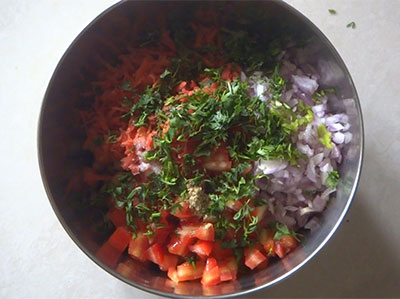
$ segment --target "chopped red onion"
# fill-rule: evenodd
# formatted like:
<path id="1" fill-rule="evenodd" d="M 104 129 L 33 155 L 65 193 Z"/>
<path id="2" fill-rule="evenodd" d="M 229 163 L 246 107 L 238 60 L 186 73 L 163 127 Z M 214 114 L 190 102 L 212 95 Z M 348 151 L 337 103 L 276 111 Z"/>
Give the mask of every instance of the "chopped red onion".
<path id="1" fill-rule="evenodd" d="M 306 76 L 304 76 L 292 75 L 292 80 L 295 85 L 302 91 L 307 94 L 311 95 L 317 90 L 319 85 L 318 84 L 316 81 Z"/>
<path id="2" fill-rule="evenodd" d="M 335 142 L 337 144 L 341 144 L 343 143 L 345 139 L 345 135 L 344 134 L 340 132 L 337 132 L 333 134 L 332 138 L 333 142 Z"/>
<path id="3" fill-rule="evenodd" d="M 314 118 L 312 122 L 304 127 L 300 127 L 296 135 L 292 139 L 300 153 L 308 158 L 299 161 L 300 166 L 292 166 L 287 161 L 277 160 L 269 160 L 259 159 L 254 168 L 254 172 L 268 175 L 268 179 L 260 179 L 256 183 L 261 190 L 258 195 L 268 203 L 268 208 L 275 220 L 292 227 L 316 230 L 320 225 L 320 218 L 310 216 L 320 213 L 325 209 L 331 193 L 336 192 L 327 186 L 325 182 L 330 172 L 337 169 L 337 164 L 342 162 L 342 147 L 351 141 L 353 135 L 348 131 L 350 127 L 348 115 L 341 113 L 335 114 L 329 113 L 327 104 L 328 96 L 318 96 L 319 103 L 315 104 L 312 97 L 319 87 L 319 80 L 331 81 L 335 78 L 329 74 L 322 73 L 318 74 L 312 66 L 308 65 L 297 66 L 287 59 L 287 53 L 281 65 L 280 74 L 283 78 L 294 83 L 282 92 L 281 101 L 289 105 L 293 112 L 297 113 L 298 104 L 301 100 L 307 105 L 311 106 Z M 244 73 L 240 74 L 242 80 L 248 82 L 250 96 L 257 96 L 268 105 L 270 97 L 269 86 L 269 79 L 260 72 L 255 72 L 248 78 Z M 326 147 L 319 141 L 318 128 L 321 124 L 325 125 L 328 131 L 332 133 L 331 138 L 334 145 L 332 149 Z M 333 66 L 326 62 L 320 62 L 319 69 L 326 68 L 332 70 Z M 312 196 L 308 193 L 304 191 L 312 191 Z M 305 51 L 302 55 L 308 55 Z"/>

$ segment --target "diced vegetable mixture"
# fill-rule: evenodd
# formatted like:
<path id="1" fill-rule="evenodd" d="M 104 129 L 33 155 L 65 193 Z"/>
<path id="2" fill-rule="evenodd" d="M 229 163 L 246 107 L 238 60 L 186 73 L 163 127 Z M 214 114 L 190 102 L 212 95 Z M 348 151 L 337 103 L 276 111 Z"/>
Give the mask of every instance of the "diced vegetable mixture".
<path id="1" fill-rule="evenodd" d="M 144 33 L 133 42 L 134 46 L 118 56 L 117 63 L 104 62 L 104 68 L 93 83 L 93 90 L 86 93 L 84 100 L 92 101 L 90 107 L 79 111 L 87 137 L 83 147 L 93 154 L 93 163 L 84 169 L 84 182 L 91 191 L 90 204 L 106 206 L 104 221 L 113 232 L 105 238 L 97 252 L 97 258 L 122 273 L 130 272 L 121 258 L 156 264 L 174 283 L 199 279 L 205 287 L 236 279 L 243 272 L 267 268 L 272 261 L 283 258 L 298 247 L 304 236 L 298 230 L 318 228 L 318 213 L 323 211 L 340 178 L 336 168 L 342 159 L 341 148 L 352 139 L 346 114 L 330 114 L 327 110 L 328 96 L 335 90 L 319 88 L 320 75 L 312 66 L 303 64 L 297 55 L 304 55 L 305 50 L 287 39 L 265 39 L 245 26 L 232 28 L 212 10 L 199 10 L 187 26 L 167 26 L 163 21 L 158 29 Z"/>

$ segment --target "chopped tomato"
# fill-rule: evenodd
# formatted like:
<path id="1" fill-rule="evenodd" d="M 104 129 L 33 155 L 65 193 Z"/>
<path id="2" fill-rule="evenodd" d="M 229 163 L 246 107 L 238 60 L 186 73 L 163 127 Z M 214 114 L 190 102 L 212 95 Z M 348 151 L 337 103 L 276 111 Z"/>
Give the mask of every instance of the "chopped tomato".
<path id="1" fill-rule="evenodd" d="M 169 227 L 164 227 L 158 228 L 156 229 L 154 235 L 150 238 L 149 239 L 150 244 L 154 244 L 157 243 L 161 245 L 164 245 L 166 242 L 172 230 L 172 228 L 168 226 Z"/>
<path id="2" fill-rule="evenodd" d="M 274 252 L 281 258 L 285 257 L 286 255 L 286 250 L 282 245 L 277 242 L 274 245 Z"/>
<path id="3" fill-rule="evenodd" d="M 132 234 L 124 227 L 118 227 L 114 232 L 109 238 L 107 242 L 112 246 L 121 252 L 122 252 L 127 248 L 132 237 Z"/>
<path id="4" fill-rule="evenodd" d="M 169 278 L 173 281 L 177 283 L 180 281 L 178 277 L 177 270 L 177 268 L 175 267 L 170 267 L 168 270 L 167 274 Z"/>
<path id="5" fill-rule="evenodd" d="M 181 237 L 181 236 L 196 237 L 196 233 L 199 227 L 199 224 L 192 224 L 188 225 L 183 225 L 177 230 L 177 234 Z"/>
<path id="6" fill-rule="evenodd" d="M 222 70 L 221 77 L 222 79 L 226 81 L 231 81 L 230 74 L 231 76 L 231 65 L 229 64 Z"/>
<path id="7" fill-rule="evenodd" d="M 183 236 L 188 236 L 195 237 L 201 240 L 210 241 L 214 241 L 214 228 L 212 223 L 204 223 L 202 224 L 184 225 L 183 224 L 181 228 L 177 230 L 178 235 Z"/>
<path id="8" fill-rule="evenodd" d="M 236 260 L 234 257 L 229 257 L 221 262 L 219 265 L 220 269 L 220 277 L 221 281 L 236 280 L 237 275 L 238 267 Z"/>
<path id="9" fill-rule="evenodd" d="M 292 250 L 296 248 L 298 244 L 296 239 L 292 236 L 288 235 L 287 236 L 283 236 L 278 242 L 284 247 L 287 249 L 288 249 Z"/>
<path id="10" fill-rule="evenodd" d="M 214 150 L 210 157 L 206 157 L 202 163 L 203 167 L 210 171 L 217 172 L 229 171 L 230 170 L 232 166 L 232 162 L 230 159 L 229 152 L 226 148 L 225 146 L 220 146 L 220 147 Z"/>
<path id="11" fill-rule="evenodd" d="M 145 253 L 149 246 L 149 244 L 148 237 L 146 236 L 142 233 L 137 233 L 137 235 L 135 239 L 131 239 L 129 244 L 128 253 L 133 257 L 141 261 L 145 261 L 146 259 Z"/>
<path id="12" fill-rule="evenodd" d="M 233 279 L 233 277 L 232 273 L 228 267 L 228 266 L 223 263 L 220 263 L 219 270 L 220 268 L 220 280 L 223 281 L 228 281 Z"/>
<path id="13" fill-rule="evenodd" d="M 251 269 L 253 269 L 257 267 L 259 265 L 266 260 L 266 258 L 258 249 L 254 248 L 247 248 L 245 251 L 244 256 L 245 254 L 245 265 Z"/>
<path id="14" fill-rule="evenodd" d="M 221 73 L 221 78 L 226 81 L 231 81 L 239 76 L 240 71 L 240 67 L 236 66 L 238 65 L 227 64 L 224 68 Z"/>
<path id="15" fill-rule="evenodd" d="M 227 265 L 229 268 L 232 274 L 233 280 L 236 280 L 238 271 L 238 265 L 236 260 L 233 256 L 227 259 Z"/>
<path id="16" fill-rule="evenodd" d="M 195 235 L 198 239 L 208 241 L 214 241 L 214 228 L 212 223 L 205 223 L 200 226 L 196 232 Z"/>
<path id="17" fill-rule="evenodd" d="M 215 258 L 208 258 L 206 264 L 201 281 L 202 285 L 209 286 L 215 285 L 219 283 L 221 281 L 220 278 L 220 271 L 219 267 Z"/>
<path id="18" fill-rule="evenodd" d="M 199 240 L 193 245 L 189 246 L 190 251 L 191 251 L 197 254 L 199 257 L 204 258 L 210 255 L 211 252 L 213 248 L 214 242 L 210 241 Z"/>
<path id="19" fill-rule="evenodd" d="M 165 224 L 168 227 L 170 227 L 170 225 L 168 221 L 168 218 L 171 214 L 172 213 L 168 210 L 162 210 L 161 213 L 161 223 Z"/>
<path id="20" fill-rule="evenodd" d="M 269 240 L 263 245 L 265 250 L 267 254 L 267 255 L 271 256 L 275 256 L 275 243 L 273 239 Z"/>
<path id="21" fill-rule="evenodd" d="M 285 257 L 287 254 L 294 250 L 297 246 L 298 245 L 296 240 L 293 236 L 287 235 L 276 241 L 275 240 L 274 249 L 275 253 L 281 258 Z"/>
<path id="22" fill-rule="evenodd" d="M 115 227 L 126 226 L 126 212 L 122 209 L 113 206 L 110 210 L 108 214 L 108 217 Z"/>
<path id="23" fill-rule="evenodd" d="M 234 253 L 233 254 L 233 250 L 228 248 L 226 249 L 222 249 L 221 247 L 221 243 L 220 241 L 216 241 L 213 247 L 213 252 L 212 250 L 211 256 L 215 257 L 216 259 L 221 260 L 230 257 L 232 257 Z"/>
<path id="24" fill-rule="evenodd" d="M 105 242 L 100 248 L 97 252 L 96 255 L 99 260 L 111 268 L 114 268 L 122 254 L 122 252 L 114 247 L 108 242 Z"/>
<path id="25" fill-rule="evenodd" d="M 185 262 L 180 265 L 177 266 L 177 274 L 179 281 L 183 281 L 199 279 L 203 276 L 204 266 L 204 262 L 200 261 L 197 261 L 194 267 L 191 263 Z"/>
<path id="26" fill-rule="evenodd" d="M 215 82 L 211 83 L 210 85 L 206 85 L 203 87 L 203 91 L 208 94 L 212 94 L 214 92 L 218 89 L 218 84 Z M 207 81 L 209 80 L 204 80 Z"/>
<path id="27" fill-rule="evenodd" d="M 187 84 L 187 83 L 186 81 L 182 81 L 176 86 L 175 90 L 178 91 L 182 90 Z"/>
<path id="28" fill-rule="evenodd" d="M 172 267 L 175 268 L 178 262 L 178 256 L 172 254 L 166 253 L 165 252 L 162 263 L 160 264 L 159 265 L 159 266 L 162 271 L 168 271 L 168 269 Z"/>
<path id="29" fill-rule="evenodd" d="M 179 237 L 175 235 L 172 235 L 171 240 L 167 248 L 169 252 L 176 255 L 183 256 L 183 257 L 187 255 L 189 251 L 189 246 L 195 239 L 196 238 L 186 235 L 180 235 Z"/>
<path id="30" fill-rule="evenodd" d="M 157 132 L 155 131 L 153 132 L 152 132 L 146 136 L 146 149 L 153 149 L 154 147 L 153 140 L 153 136 L 157 134 Z"/>
<path id="31" fill-rule="evenodd" d="M 148 248 L 145 253 L 146 257 L 149 261 L 151 261 L 156 264 L 161 265 L 163 262 L 164 257 L 164 253 L 162 247 L 157 243 L 155 243 L 155 244 Z"/>
<path id="32" fill-rule="evenodd" d="M 273 234 L 274 235 L 272 231 L 266 229 L 262 229 L 259 235 L 259 241 L 264 248 L 267 255 L 271 256 L 275 256 L 275 252 L 274 250 L 275 246 L 275 242 L 273 238 Z"/>

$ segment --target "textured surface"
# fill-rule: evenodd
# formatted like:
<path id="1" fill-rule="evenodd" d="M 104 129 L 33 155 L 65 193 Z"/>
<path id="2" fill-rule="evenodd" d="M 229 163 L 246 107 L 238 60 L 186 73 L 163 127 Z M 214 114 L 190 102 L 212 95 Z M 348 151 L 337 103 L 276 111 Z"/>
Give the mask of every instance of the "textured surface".
<path id="1" fill-rule="evenodd" d="M 1 168 L 0 209 L 0 298 L 157 298 L 126 285 L 112 277 L 89 260 L 69 238 L 57 220 L 47 200 L 38 170 L 36 143 L 36 130 L 41 100 L 50 77 L 59 59 L 77 34 L 97 15 L 116 1 L 108 0 L 86 1 L 68 0 L 2 0 L 0 10 L 0 51 L 1 63 L 0 84 Z M 267 290 L 256 293 L 251 297 L 400 297 L 399 281 L 400 275 L 400 216 L 400 183 L 400 120 L 400 106 L 398 101 L 400 70 L 400 0 L 348 0 L 289 0 L 288 2 L 309 17 L 333 43 L 344 60 L 352 75 L 359 93 L 364 115 L 366 137 L 363 173 L 357 195 L 345 221 L 325 248 L 301 270 L 282 283 Z M 350 21 L 356 22 L 356 29 L 345 28 Z M 328 8 L 335 8 L 338 15 L 329 15 Z"/>

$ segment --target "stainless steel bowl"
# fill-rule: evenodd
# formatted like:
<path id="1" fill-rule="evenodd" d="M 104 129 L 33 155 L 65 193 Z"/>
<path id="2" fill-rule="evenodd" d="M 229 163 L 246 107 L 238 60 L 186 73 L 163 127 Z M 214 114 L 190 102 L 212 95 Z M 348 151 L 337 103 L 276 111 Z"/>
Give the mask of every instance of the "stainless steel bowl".
<path id="1" fill-rule="evenodd" d="M 239 10 L 241 5 L 251 5 L 256 6 L 265 13 L 265 17 L 274 21 L 270 24 L 289 24 L 300 35 L 312 37 L 318 51 L 306 58 L 310 64 L 318 68 L 322 59 L 325 63 L 325 73 L 327 82 L 336 88 L 338 97 L 330 102 L 331 110 L 344 111 L 349 115 L 353 138 L 344 151 L 344 158 L 339 170 L 342 178 L 337 191 L 336 199 L 332 199 L 323 214 L 321 228 L 307 237 L 300 248 L 279 262 L 275 263 L 265 270 L 242 277 L 237 281 L 203 289 L 199 283 L 186 283 L 175 289 L 168 284 L 166 278 L 148 268 L 138 265 L 129 277 L 124 277 L 108 267 L 96 258 L 95 253 L 98 247 L 93 236 L 88 233 L 86 220 L 79 217 L 71 206 L 72 198 L 85 195 L 66 191 L 71 180 L 80 181 L 82 168 L 89 159 L 81 149 L 84 133 L 74 113 L 74 105 L 88 105 L 82 101 L 80 94 L 93 78 L 94 74 L 101 66 L 94 56 L 99 55 L 105 59 L 112 59 L 115 52 L 122 51 L 127 45 L 133 24 L 144 24 L 151 21 L 157 11 L 167 11 L 172 8 L 184 14 L 188 6 L 196 5 L 198 2 L 175 2 L 123 1 L 105 11 L 82 31 L 65 53 L 54 72 L 43 101 L 38 131 L 39 160 L 43 181 L 51 204 L 58 218 L 69 235 L 85 254 L 103 269 L 124 282 L 140 289 L 163 296 L 182 297 L 212 296 L 227 297 L 247 294 L 270 286 L 281 281 L 299 269 L 325 246 L 340 224 L 350 205 L 356 190 L 361 170 L 363 151 L 363 125 L 360 105 L 354 85 L 347 69 L 339 55 L 327 38 L 304 16 L 288 5 L 280 1 L 252 2 L 235 2 Z M 282 26 L 265 27 L 265 34 L 278 33 Z M 217 2 L 208 2 L 211 7 Z"/>

